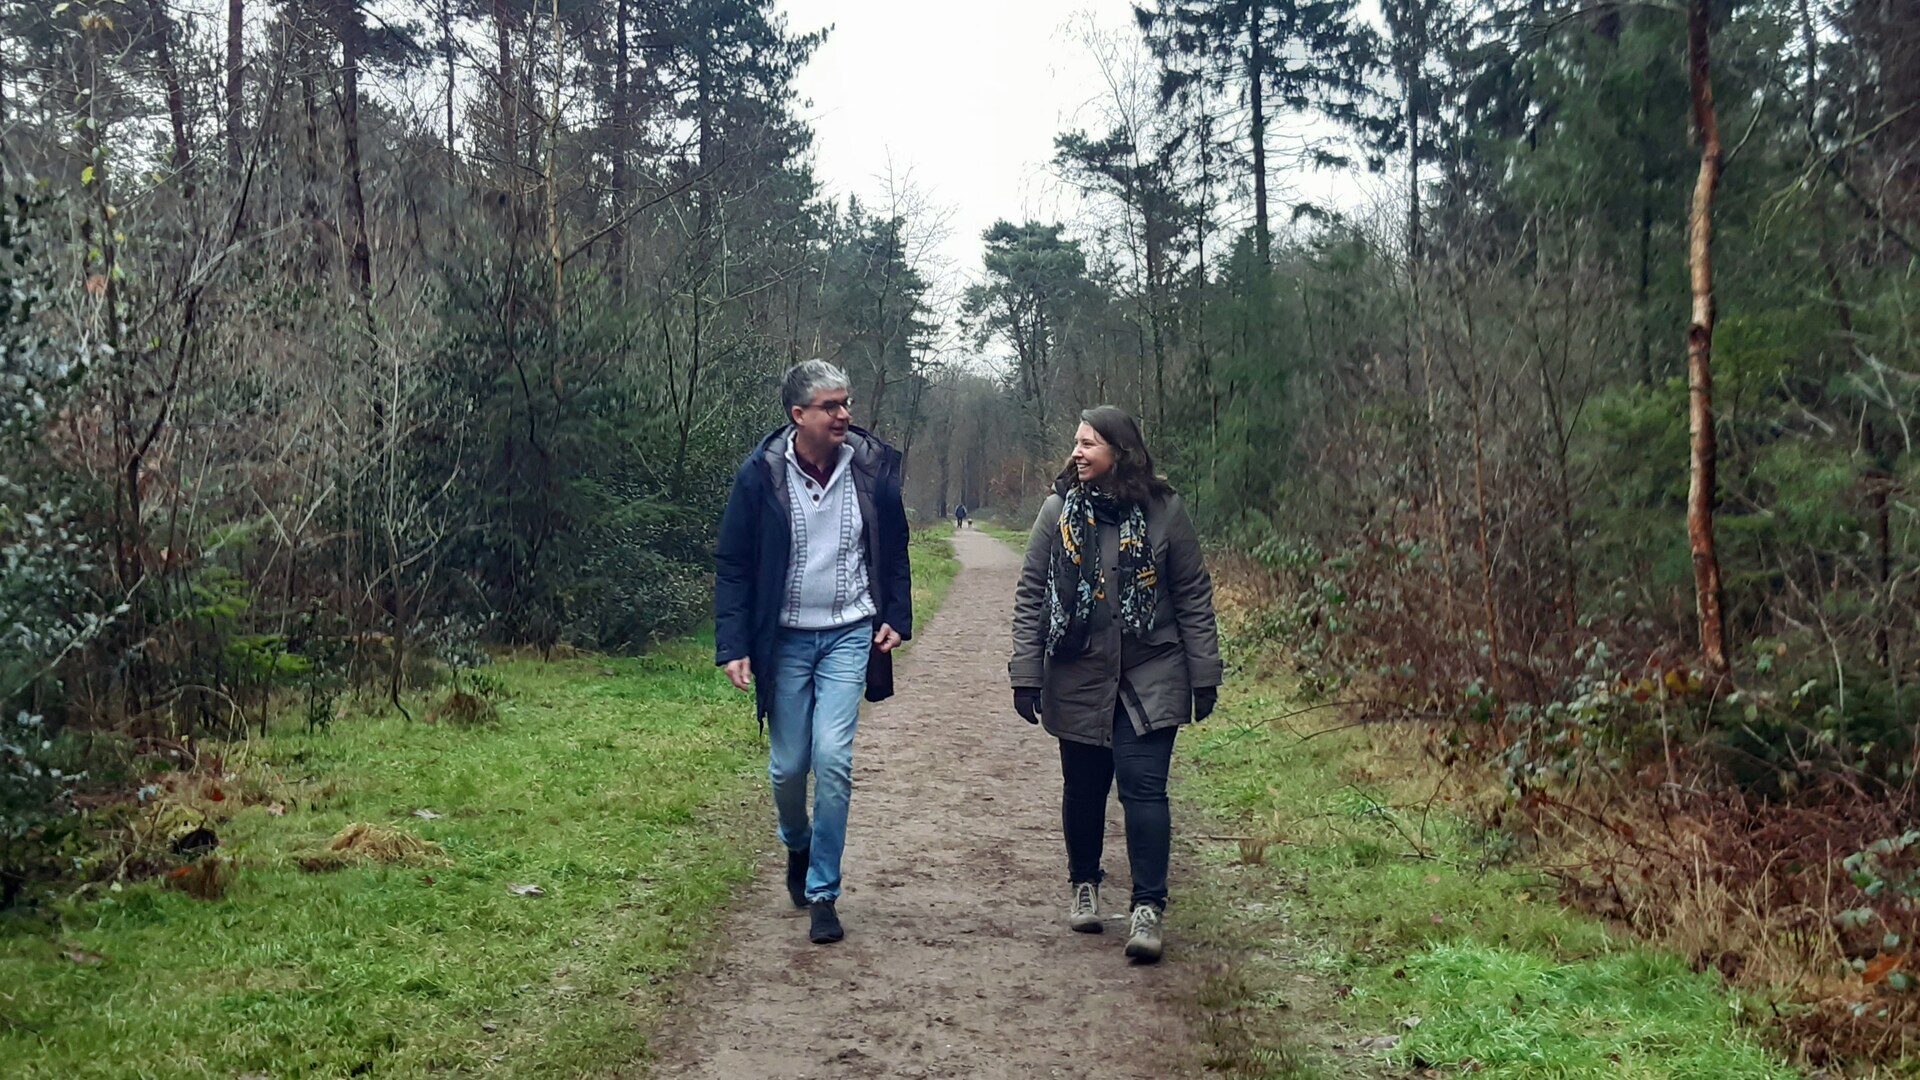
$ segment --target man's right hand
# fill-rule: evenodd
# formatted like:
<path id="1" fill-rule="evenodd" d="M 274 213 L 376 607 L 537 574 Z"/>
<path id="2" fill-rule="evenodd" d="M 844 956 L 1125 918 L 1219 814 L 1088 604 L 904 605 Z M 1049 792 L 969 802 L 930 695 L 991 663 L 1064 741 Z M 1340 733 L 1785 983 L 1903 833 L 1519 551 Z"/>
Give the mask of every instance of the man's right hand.
<path id="1" fill-rule="evenodd" d="M 727 662 L 723 667 L 731 682 L 741 691 L 749 691 L 752 687 L 752 676 L 749 658 L 744 657 Z"/>
<path id="2" fill-rule="evenodd" d="M 1039 724 L 1041 711 L 1041 690 L 1034 688 L 1014 688 L 1014 708 L 1029 724 Z"/>

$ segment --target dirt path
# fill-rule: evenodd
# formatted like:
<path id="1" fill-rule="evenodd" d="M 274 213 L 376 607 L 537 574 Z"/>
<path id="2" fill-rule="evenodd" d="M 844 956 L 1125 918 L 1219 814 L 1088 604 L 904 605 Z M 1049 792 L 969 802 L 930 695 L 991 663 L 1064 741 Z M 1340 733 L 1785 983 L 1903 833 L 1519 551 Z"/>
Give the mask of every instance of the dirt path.
<path id="1" fill-rule="evenodd" d="M 1177 918 L 1171 920 L 1168 959 L 1157 967 L 1131 967 L 1122 956 L 1127 880 L 1117 806 L 1110 805 L 1106 934 L 1073 934 L 1065 928 L 1066 887 L 1058 821 L 1058 744 L 1012 714 L 1005 675 L 1011 603 L 1020 557 L 1002 542 L 966 530 L 954 540 L 963 569 L 945 603 L 902 662 L 899 696 L 863 715 L 855 747 L 855 784 L 840 910 L 848 937 L 827 948 L 806 942 L 807 915 L 790 907 L 771 851 L 748 901 L 729 919 L 727 947 L 713 972 L 692 978 L 661 1039 L 655 1077 L 694 1078 L 1165 1078 L 1194 1074 L 1183 1005 L 1200 975 L 1182 961 Z"/>

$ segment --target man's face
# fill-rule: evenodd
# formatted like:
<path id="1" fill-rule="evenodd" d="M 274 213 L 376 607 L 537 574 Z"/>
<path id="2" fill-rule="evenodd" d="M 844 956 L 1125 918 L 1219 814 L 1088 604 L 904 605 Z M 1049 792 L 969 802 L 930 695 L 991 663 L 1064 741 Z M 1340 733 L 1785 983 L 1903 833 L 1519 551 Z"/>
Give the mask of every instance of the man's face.
<path id="1" fill-rule="evenodd" d="M 837 448 L 844 443 L 850 424 L 850 391 L 844 388 L 823 390 L 816 393 L 807 405 L 794 407 L 789 413 L 801 437 L 811 446 Z"/>

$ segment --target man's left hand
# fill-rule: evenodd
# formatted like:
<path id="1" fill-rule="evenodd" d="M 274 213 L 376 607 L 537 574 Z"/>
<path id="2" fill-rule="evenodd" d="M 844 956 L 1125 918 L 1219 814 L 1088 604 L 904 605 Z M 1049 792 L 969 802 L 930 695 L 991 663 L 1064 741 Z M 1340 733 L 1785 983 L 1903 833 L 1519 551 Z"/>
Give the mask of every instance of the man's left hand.
<path id="1" fill-rule="evenodd" d="M 895 631 L 888 624 L 882 624 L 876 632 L 873 639 L 873 645 L 883 653 L 889 653 L 901 643 L 902 639 L 900 634 Z"/>

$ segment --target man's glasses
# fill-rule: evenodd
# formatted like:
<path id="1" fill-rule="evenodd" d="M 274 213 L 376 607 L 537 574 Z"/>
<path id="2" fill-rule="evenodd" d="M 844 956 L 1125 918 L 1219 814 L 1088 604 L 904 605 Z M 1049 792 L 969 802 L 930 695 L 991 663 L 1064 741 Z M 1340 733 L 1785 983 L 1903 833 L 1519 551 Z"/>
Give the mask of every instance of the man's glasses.
<path id="1" fill-rule="evenodd" d="M 847 398 L 806 405 L 802 407 L 817 409 L 830 416 L 838 414 L 845 414 L 850 416 L 853 403 L 852 398 Z"/>

